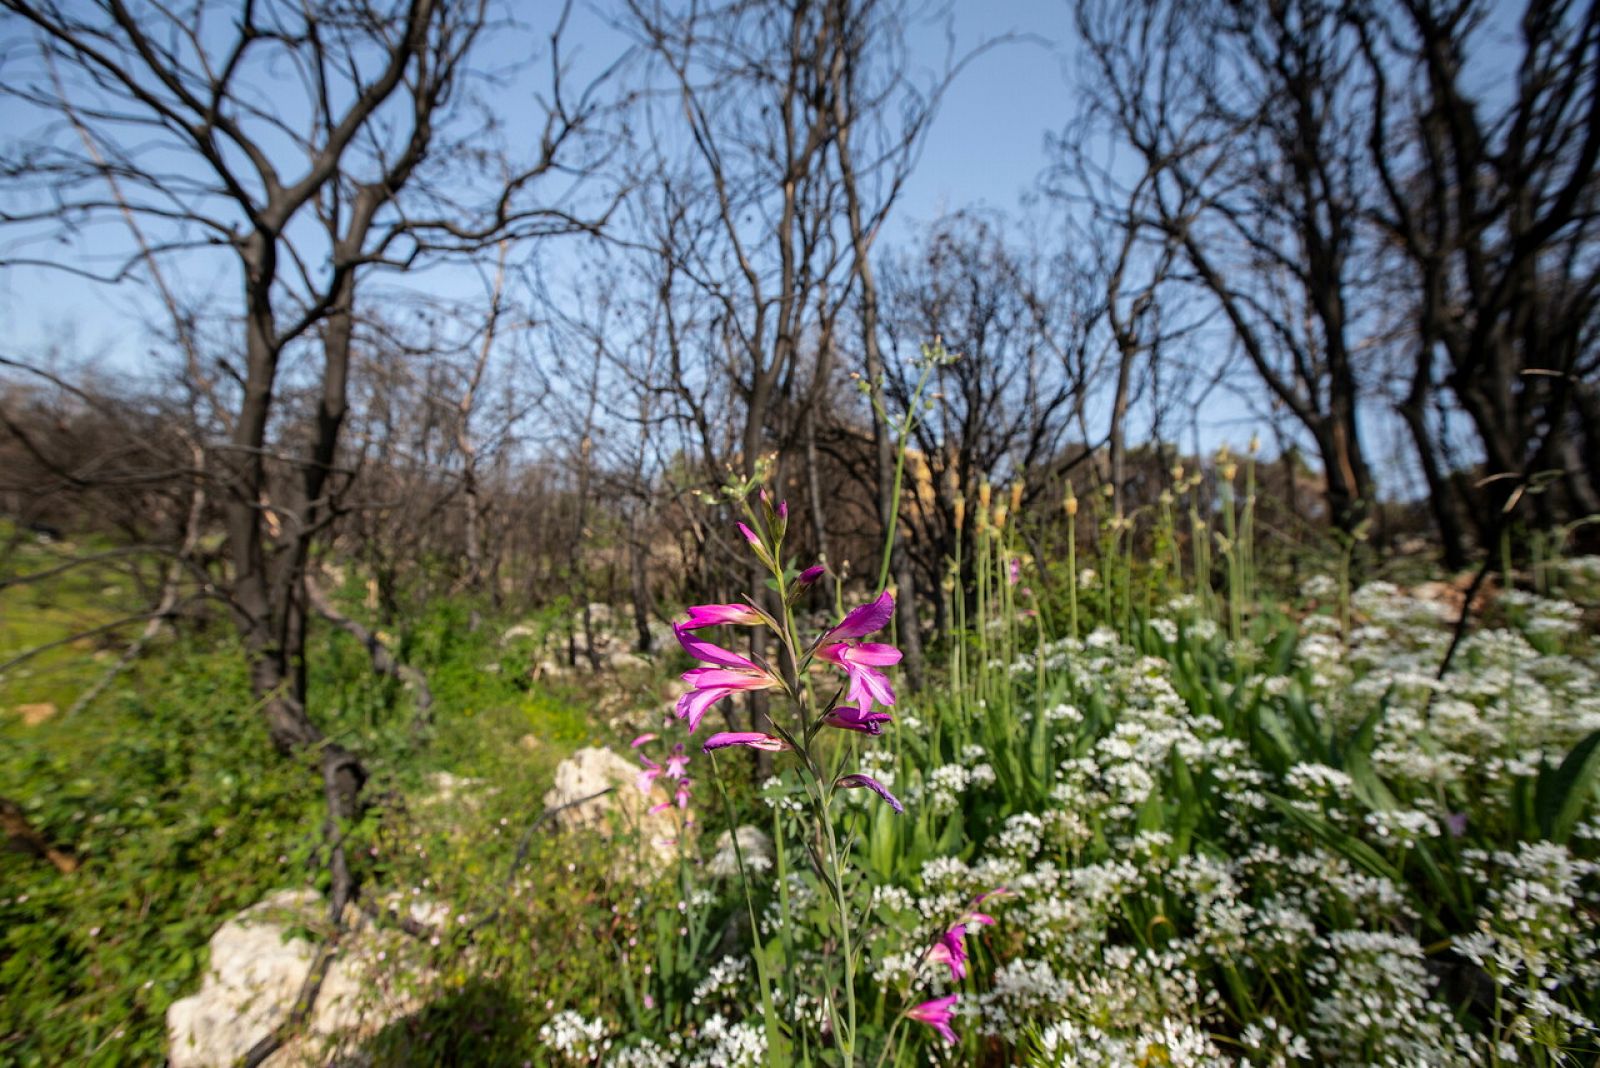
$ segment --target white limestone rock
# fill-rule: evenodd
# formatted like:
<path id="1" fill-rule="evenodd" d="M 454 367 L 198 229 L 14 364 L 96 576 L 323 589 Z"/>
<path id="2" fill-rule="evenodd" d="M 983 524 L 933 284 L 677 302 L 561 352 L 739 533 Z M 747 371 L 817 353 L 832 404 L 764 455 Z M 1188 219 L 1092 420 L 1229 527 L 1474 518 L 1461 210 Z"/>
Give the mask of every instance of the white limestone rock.
<path id="1" fill-rule="evenodd" d="M 685 813 L 674 806 L 653 814 L 648 809 L 671 797 L 659 779 L 647 794 L 639 790 L 636 781 L 642 766 L 600 746 L 580 749 L 556 767 L 554 786 L 544 795 L 545 811 L 555 810 L 554 821 L 562 830 L 590 830 L 609 837 L 636 833 L 639 857 L 648 869 L 659 870 L 674 862 L 686 830 L 681 821 Z M 591 796 L 609 788 L 611 792 L 598 797 Z"/>
<path id="2" fill-rule="evenodd" d="M 739 862 L 741 853 L 746 875 L 753 878 L 772 869 L 775 857 L 772 839 L 761 829 L 753 825 L 742 825 L 737 830 L 738 853 L 734 848 L 734 840 L 728 831 L 722 831 L 716 842 L 715 852 L 706 869 L 711 875 L 719 877 L 737 877 L 739 873 Z"/>
<path id="3" fill-rule="evenodd" d="M 170 1004 L 167 1015 L 170 1068 L 208 1068 L 235 1064 L 258 1042 L 286 1020 L 315 959 L 315 946 L 305 938 L 284 938 L 288 927 L 313 919 L 323 899 L 311 890 L 281 890 L 224 923 L 210 939 L 211 961 L 198 993 Z"/>
<path id="4" fill-rule="evenodd" d="M 305 937 L 285 937 L 292 927 L 310 925 L 325 918 L 326 902 L 311 890 L 284 890 L 274 894 L 225 922 L 210 940 L 211 962 L 198 993 L 169 1005 L 167 1020 L 170 1068 L 228 1068 L 288 1019 L 316 957 L 317 946 Z M 273 1067 L 361 1063 L 360 1043 L 391 1023 L 422 1008 L 422 994 L 434 977 L 430 970 L 416 965 L 398 966 L 409 942 L 405 935 L 378 929 L 357 912 L 319 988 L 315 1005 L 303 1032 L 292 1037 L 264 1063 Z M 414 902 L 411 909 L 414 919 L 420 909 L 432 920 L 441 906 L 428 902 Z"/>

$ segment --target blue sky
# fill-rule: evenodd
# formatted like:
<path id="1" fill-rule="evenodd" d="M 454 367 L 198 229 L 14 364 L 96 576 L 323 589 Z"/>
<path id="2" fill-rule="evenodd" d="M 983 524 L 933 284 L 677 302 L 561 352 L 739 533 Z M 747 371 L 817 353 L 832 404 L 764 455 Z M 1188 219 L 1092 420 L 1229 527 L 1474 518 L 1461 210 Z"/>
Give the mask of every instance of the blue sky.
<path id="1" fill-rule="evenodd" d="M 927 137 L 920 163 L 907 185 L 881 248 L 893 245 L 919 225 L 946 212 L 979 205 L 1010 212 L 1032 191 L 1048 164 L 1045 136 L 1063 127 L 1077 107 L 1072 66 L 1072 8 L 1068 0 L 955 0 L 950 9 L 957 54 L 1007 34 L 1021 39 L 1002 43 L 975 58 L 951 89 Z M 151 320 L 150 295 L 140 287 L 112 289 L 35 268 L 0 270 L 0 321 L 6 322 L 9 354 L 36 357 L 56 344 L 71 355 L 103 354 L 115 366 L 134 367 L 152 342 L 142 324 Z M 581 74 L 610 61 L 624 43 L 593 6 L 576 12 L 566 47 Z M 1207 448 L 1227 438 L 1237 445 L 1250 436 L 1252 419 L 1241 403 L 1224 392 L 1210 398 L 1201 416 L 1202 440 Z M 175 282 L 186 294 L 226 293 L 235 283 L 208 264 L 191 270 L 174 269 Z M 912 51 L 931 71 L 943 65 L 947 49 L 944 25 L 922 24 L 912 33 Z M 0 103 L 0 136 L 22 134 L 39 121 L 7 101 Z M 1380 465 L 1391 450 L 1390 431 L 1369 420 L 1369 448 Z M 1249 387 L 1243 366 L 1236 381 Z M 430 277 L 428 285 L 450 284 Z"/>
<path id="2" fill-rule="evenodd" d="M 980 203 L 1002 209 L 1014 208 L 1045 166 L 1045 130 L 1063 122 L 1072 104 L 1058 54 L 1045 44 L 1032 40 L 1002 45 L 976 58 L 954 86 L 929 134 L 922 162 L 906 188 L 890 238 L 942 212 Z M 119 363 L 138 357 L 140 324 L 148 315 L 148 295 L 131 287 L 109 288 L 39 268 L 0 269 L 0 320 L 8 324 L 8 343 L 13 352 L 36 354 L 54 345 L 83 354 L 102 353 Z M 1049 39 L 1059 46 L 1069 38 L 1070 8 L 1061 0 L 997 0 L 993 3 L 956 3 L 951 11 L 958 51 L 1011 32 Z M 568 46 L 580 69 L 606 61 L 623 43 L 589 10 L 575 14 Z M 920 25 L 913 47 L 931 69 L 942 63 L 946 47 L 943 26 Z M 0 137 L 24 134 L 41 122 L 7 97 L 0 100 Z M 181 286 L 191 291 L 214 284 L 209 264 L 202 273 L 185 277 L 181 268 L 174 271 Z M 80 244 L 77 253 L 93 254 L 94 247 Z"/>

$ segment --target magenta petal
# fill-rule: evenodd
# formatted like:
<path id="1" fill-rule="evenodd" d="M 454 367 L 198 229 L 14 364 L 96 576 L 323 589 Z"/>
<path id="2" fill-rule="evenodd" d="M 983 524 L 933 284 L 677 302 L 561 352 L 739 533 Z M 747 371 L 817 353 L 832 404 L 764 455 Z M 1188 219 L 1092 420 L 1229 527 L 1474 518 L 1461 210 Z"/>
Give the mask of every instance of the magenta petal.
<path id="1" fill-rule="evenodd" d="M 876 600 L 853 610 L 835 627 L 829 632 L 829 636 L 835 638 L 859 638 L 882 629 L 892 618 L 895 604 L 893 595 L 887 589 Z"/>
<path id="2" fill-rule="evenodd" d="M 680 696 L 676 704 L 676 713 L 678 718 L 687 720 L 691 734 L 695 731 L 706 713 L 712 705 L 736 691 L 726 688 L 718 687 L 707 689 L 692 690 Z"/>
<path id="3" fill-rule="evenodd" d="M 898 813 L 903 813 L 903 806 L 883 785 L 872 778 L 863 774 L 850 774 L 839 778 L 834 784 L 836 788 L 866 788 L 876 793 Z"/>
<path id="4" fill-rule="evenodd" d="M 744 657 L 716 645 L 694 634 L 682 625 L 674 623 L 673 630 L 682 647 L 693 657 L 704 662 L 730 667 L 754 670 L 756 665 Z"/>
<path id="5" fill-rule="evenodd" d="M 736 525 L 746 540 L 753 546 L 760 546 L 760 539 L 747 525 L 739 521 Z"/>
<path id="6" fill-rule="evenodd" d="M 653 733 L 645 733 L 634 739 L 630 744 L 630 748 L 636 748 L 655 740 L 658 736 Z"/>
<path id="7" fill-rule="evenodd" d="M 711 604 L 692 606 L 687 609 L 688 620 L 679 625 L 685 630 L 692 630 L 710 626 L 723 625 L 756 625 L 764 621 L 757 611 L 748 605 L 740 604 Z"/>
<path id="8" fill-rule="evenodd" d="M 925 1024 L 933 1028 L 948 1043 L 955 1044 L 957 1037 L 949 1025 L 952 1016 L 951 1007 L 958 1001 L 959 995 L 954 994 L 921 1003 L 906 1012 L 908 1018 Z"/>
<path id="9" fill-rule="evenodd" d="M 812 585 L 822 577 L 826 572 L 826 566 L 818 564 L 807 568 L 800 572 L 798 578 L 798 582 L 803 586 L 808 586 Z"/>
<path id="10" fill-rule="evenodd" d="M 889 713 L 864 710 L 859 707 L 846 705 L 835 707 L 822 721 L 829 726 L 874 735 L 880 734 L 885 723 L 892 722 L 893 718 Z"/>
<path id="11" fill-rule="evenodd" d="M 945 943 L 941 942 L 933 946 L 927 953 L 927 961 L 932 964 L 948 966 L 950 973 L 951 982 L 958 982 L 966 976 L 965 954 L 958 955 Z"/>
<path id="12" fill-rule="evenodd" d="M 720 732 L 709 737 L 702 747 L 704 752 L 710 752 L 717 749 L 735 746 L 741 746 L 774 752 L 786 750 L 790 747 L 782 739 L 760 732 Z"/>
<path id="13" fill-rule="evenodd" d="M 731 690 L 747 690 L 769 688 L 774 684 L 772 677 L 753 667 L 749 669 L 735 669 L 716 667 L 695 668 L 682 674 L 681 678 L 698 688 L 725 688 Z"/>
<path id="14" fill-rule="evenodd" d="M 851 683 L 847 698 L 866 708 L 870 708 L 873 703 L 889 706 L 896 705 L 896 695 L 887 677 L 872 668 L 846 663 L 845 668 Z"/>
<path id="15" fill-rule="evenodd" d="M 878 667 L 891 666 L 900 662 L 902 658 L 902 652 L 894 646 L 883 643 L 869 643 L 863 642 L 849 648 L 843 655 L 845 659 L 856 663 Z"/>

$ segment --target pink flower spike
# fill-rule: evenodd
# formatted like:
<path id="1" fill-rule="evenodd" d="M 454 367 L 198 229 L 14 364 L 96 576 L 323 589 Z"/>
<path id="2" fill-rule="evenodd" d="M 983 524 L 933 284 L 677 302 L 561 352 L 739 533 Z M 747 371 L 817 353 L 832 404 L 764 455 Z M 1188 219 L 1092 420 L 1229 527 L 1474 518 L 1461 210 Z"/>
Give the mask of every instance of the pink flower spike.
<path id="1" fill-rule="evenodd" d="M 882 629 L 888 624 L 893 614 L 895 603 L 893 595 L 887 589 L 874 601 L 854 609 L 837 625 L 828 632 L 829 637 L 839 639 L 860 638 Z"/>
<path id="2" fill-rule="evenodd" d="M 954 1044 L 959 1040 L 950 1025 L 952 1014 L 952 1006 L 959 1000 L 959 995 L 953 994 L 922 1003 L 907 1011 L 908 1018 L 932 1027 L 947 1043 Z"/>
<path id="3" fill-rule="evenodd" d="M 879 795 L 884 801 L 890 805 L 897 814 L 903 814 L 904 810 L 902 805 L 883 785 L 867 775 L 861 774 L 852 774 L 840 777 L 834 784 L 836 788 L 866 788 Z"/>
<path id="4" fill-rule="evenodd" d="M 797 580 L 801 586 L 809 587 L 819 580 L 826 572 L 825 565 L 818 564 L 807 568 L 800 572 Z"/>
<path id="5" fill-rule="evenodd" d="M 835 708 L 823 718 L 823 723 L 832 727 L 873 735 L 881 734 L 883 724 L 893 721 L 893 717 L 889 713 L 869 711 L 855 706 L 844 705 Z"/>
<path id="6" fill-rule="evenodd" d="M 635 749 L 657 739 L 658 735 L 651 733 L 646 733 L 640 735 L 630 743 L 630 747 Z"/>
<path id="7" fill-rule="evenodd" d="M 692 606 L 687 609 L 688 619 L 679 625 L 685 631 L 720 625 L 756 625 L 764 622 L 763 617 L 752 607 L 742 604 L 713 604 L 709 605 Z"/>
<path id="8" fill-rule="evenodd" d="M 758 536 L 747 525 L 739 521 L 736 525 L 748 543 L 759 548 L 761 543 Z"/>
<path id="9" fill-rule="evenodd" d="M 720 732 L 708 738 L 702 747 L 703 751 L 708 753 L 716 749 L 737 746 L 742 746 L 771 752 L 786 751 L 790 746 L 781 739 L 761 732 Z"/>

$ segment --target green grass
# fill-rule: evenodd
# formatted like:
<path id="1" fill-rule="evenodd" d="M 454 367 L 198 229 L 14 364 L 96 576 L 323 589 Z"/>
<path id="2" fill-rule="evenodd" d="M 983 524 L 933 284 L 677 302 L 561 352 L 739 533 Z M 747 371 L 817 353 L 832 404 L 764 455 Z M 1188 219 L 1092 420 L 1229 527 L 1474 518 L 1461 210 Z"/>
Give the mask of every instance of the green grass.
<path id="1" fill-rule="evenodd" d="M 63 711 L 114 662 L 127 642 L 143 624 L 137 621 L 104 633 L 58 645 L 54 644 L 144 610 L 148 606 L 138 598 L 129 567 L 142 563 L 135 557 L 111 556 L 69 569 L 42 581 L 0 588 L 0 663 L 40 646 L 55 645 L 0 676 L 0 711 L 22 704 L 51 703 Z M 27 538 L 19 544 L 6 565 L 3 578 L 32 576 L 64 564 L 76 557 L 108 553 L 112 548 L 102 540 L 47 543 Z M 0 527 L 0 541 L 10 541 L 11 531 Z"/>
<path id="2" fill-rule="evenodd" d="M 0 852 L 0 1063 L 29 1065 L 153 1063 L 164 1056 L 166 1008 L 199 987 L 209 937 L 225 918 L 279 888 L 321 884 L 321 787 L 308 767 L 274 754 L 248 691 L 244 657 L 224 620 L 181 641 L 165 638 L 93 704 L 70 718 L 64 709 L 106 666 L 93 648 L 70 644 L 34 661 L 0 685 L 0 705 L 53 700 L 62 713 L 31 727 L 15 716 L 0 716 L 0 792 L 18 801 L 37 830 L 83 859 L 79 871 L 66 875 L 22 852 Z M 435 693 L 434 726 L 424 748 L 410 734 L 410 699 L 393 683 L 373 677 L 361 648 L 344 635 L 320 630 L 312 652 L 311 706 L 319 725 L 366 759 L 374 814 L 351 834 L 361 875 L 371 886 L 408 886 L 448 870 L 455 885 L 430 887 L 429 893 L 487 911 L 487 894 L 502 887 L 520 829 L 538 812 L 555 763 L 599 728 L 577 694 L 555 695 L 520 682 L 527 650 L 499 647 L 497 626 L 470 633 L 464 605 L 426 613 L 403 639 L 406 655 L 428 672 Z M 130 591 L 89 569 L 0 593 L 5 655 L 125 612 Z M 434 770 L 483 781 L 464 808 L 410 806 Z M 30 547 L 21 569 L 47 567 L 57 548 Z M 527 734 L 540 740 L 532 751 L 518 743 Z"/>

